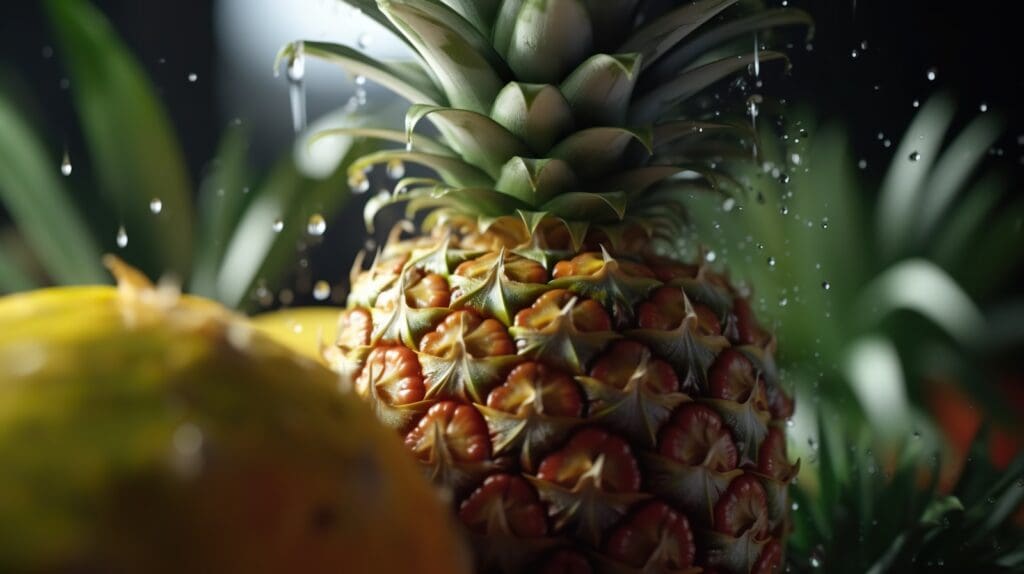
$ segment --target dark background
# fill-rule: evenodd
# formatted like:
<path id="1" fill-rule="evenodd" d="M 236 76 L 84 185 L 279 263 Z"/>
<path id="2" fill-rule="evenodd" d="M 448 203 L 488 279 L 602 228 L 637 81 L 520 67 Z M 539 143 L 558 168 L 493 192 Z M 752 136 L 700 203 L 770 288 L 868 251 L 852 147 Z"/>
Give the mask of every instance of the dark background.
<path id="1" fill-rule="evenodd" d="M 794 71 L 783 90 L 792 100 L 812 102 L 823 116 L 844 118 L 854 129 L 855 149 L 874 166 L 885 165 L 890 152 L 876 142 L 879 130 L 896 141 L 913 114 L 912 100 L 925 98 L 939 88 L 949 88 L 958 96 L 964 118 L 977 113 L 981 102 L 1009 117 L 1010 126 L 1001 144 L 1009 157 L 1019 158 L 1024 151 L 1016 140 L 1021 133 L 1021 100 L 1024 78 L 1018 20 L 1011 15 L 1010 3 L 995 0 L 949 3 L 921 0 L 795 0 L 788 3 L 810 11 L 818 22 L 811 50 L 794 49 Z M 234 114 L 220 103 L 215 82 L 217 56 L 212 1 L 168 2 L 129 0 L 95 0 L 138 56 L 163 95 L 184 146 L 192 172 L 197 177 L 214 152 L 217 137 Z M 0 65 L 8 77 L 11 67 L 27 82 L 26 87 L 57 132 L 70 129 L 75 123 L 66 90 L 61 89 L 62 73 L 58 57 L 43 58 L 44 47 L 52 43 L 36 2 L 3 2 L 0 8 Z M 925 75 L 929 68 L 937 69 L 937 80 L 929 82 Z M 185 78 L 195 72 L 200 80 L 190 84 Z M 287 114 L 287 103 L 282 101 L 282 113 Z M 867 41 L 867 50 L 859 48 L 862 41 Z M 271 143 L 283 147 L 287 141 Z M 850 57 L 855 48 L 859 57 Z"/>

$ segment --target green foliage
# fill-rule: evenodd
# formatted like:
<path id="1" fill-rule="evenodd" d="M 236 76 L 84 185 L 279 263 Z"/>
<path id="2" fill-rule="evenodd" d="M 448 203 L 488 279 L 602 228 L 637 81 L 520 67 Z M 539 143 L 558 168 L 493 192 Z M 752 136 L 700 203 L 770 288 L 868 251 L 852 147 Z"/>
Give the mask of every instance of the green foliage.
<path id="1" fill-rule="evenodd" d="M 114 251 L 155 279 L 169 273 L 185 283 L 191 292 L 214 298 L 234 307 L 247 307 L 250 293 L 258 283 L 273 290 L 294 269 L 295 247 L 302 239 L 307 220 L 315 213 L 330 218 L 348 199 L 343 177 L 350 160 L 374 148 L 346 139 L 336 147 L 341 162 L 327 178 L 307 177 L 289 152 L 265 179 L 255 178 L 248 162 L 248 141 L 243 127 L 235 126 L 226 131 L 215 161 L 195 193 L 185 166 L 180 147 L 152 85 L 142 69 L 98 10 L 84 0 L 48 0 L 45 7 L 57 38 L 62 59 L 73 79 L 72 92 L 88 152 L 73 158 L 71 176 L 62 178 L 48 138 L 25 120 L 25 114 L 9 90 L 0 91 L 0 199 L 16 231 L 0 247 L 0 292 L 9 293 L 48 284 L 104 283 L 110 281 L 99 260 L 104 250 Z M 127 233 L 127 246 L 117 246 L 115 229 L 122 226 Z M 357 125 L 362 120 L 337 119 L 341 126 Z M 276 220 L 284 227 L 275 233 Z M 160 209 L 150 207 L 158 199 Z"/>
<path id="2" fill-rule="evenodd" d="M 793 490 L 795 531 L 790 541 L 790 567 L 792 572 L 869 573 L 942 571 L 959 572 L 1020 572 L 1024 565 L 1024 539 L 1012 519 L 1024 499 L 1024 454 L 1019 455 L 1006 469 L 993 469 L 986 456 L 987 438 L 983 432 L 977 437 L 963 473 L 949 491 L 939 489 L 940 455 L 927 453 L 927 441 L 918 434 L 896 446 L 875 437 L 863 426 L 855 427 L 825 408 L 819 412 L 812 464 L 803 465 L 797 487 Z"/>

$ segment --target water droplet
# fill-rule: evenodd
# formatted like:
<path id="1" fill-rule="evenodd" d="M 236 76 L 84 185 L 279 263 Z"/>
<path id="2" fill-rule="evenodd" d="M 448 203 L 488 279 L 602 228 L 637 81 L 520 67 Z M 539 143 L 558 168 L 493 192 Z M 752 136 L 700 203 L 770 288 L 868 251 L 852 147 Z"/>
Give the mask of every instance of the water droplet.
<path id="1" fill-rule="evenodd" d="M 854 50 L 851 50 L 851 57 L 852 59 L 856 59 L 857 58 L 859 54 L 857 50 L 856 49 L 852 49 Z"/>
<path id="2" fill-rule="evenodd" d="M 307 122 L 306 93 L 304 81 L 305 69 L 304 43 L 300 41 L 295 43 L 287 64 L 287 76 L 289 84 L 289 93 L 294 132 L 299 132 L 306 128 Z"/>
<path id="3" fill-rule="evenodd" d="M 760 75 L 760 59 L 759 55 L 760 49 L 759 45 L 758 36 L 756 32 L 754 35 L 754 42 L 753 65 L 754 75 L 757 79 Z"/>
<path id="4" fill-rule="evenodd" d="M 770 267 L 774 267 L 776 265 L 776 261 L 774 257 L 768 257 L 767 259 L 767 263 Z"/>
<path id="5" fill-rule="evenodd" d="M 731 212 L 734 207 L 735 207 L 736 201 L 735 199 L 730 197 L 725 199 L 722 204 L 722 210 L 725 212 Z"/>
<path id="6" fill-rule="evenodd" d="M 313 288 L 313 296 L 318 301 L 323 301 L 329 298 L 331 293 L 331 285 L 326 281 L 321 280 L 316 282 Z"/>
<path id="7" fill-rule="evenodd" d="M 779 303 L 778 303 L 780 307 L 786 307 L 788 304 L 788 298 L 784 297 L 780 298 Z"/>
<path id="8" fill-rule="evenodd" d="M 796 511 L 800 509 L 799 503 L 794 501 L 791 506 L 792 511 Z"/>
<path id="9" fill-rule="evenodd" d="M 268 307 L 273 304 L 273 295 L 266 286 L 261 284 L 257 288 L 255 292 L 256 299 L 261 306 Z"/>
<path id="10" fill-rule="evenodd" d="M 979 110 L 983 113 L 988 111 L 988 106 L 986 102 L 981 102 L 979 106 Z"/>
<path id="11" fill-rule="evenodd" d="M 920 107 L 920 103 L 919 100 L 915 99 L 914 101 L 913 99 L 912 106 L 914 108 L 918 108 Z"/>
<path id="12" fill-rule="evenodd" d="M 705 255 L 705 260 L 710 263 L 710 262 L 714 262 L 717 258 L 716 252 L 712 251 L 708 251 Z"/>
<path id="13" fill-rule="evenodd" d="M 791 153 L 790 159 L 793 164 L 798 166 L 801 165 L 802 160 L 801 156 L 797 153 L 793 153 L 792 155 Z"/>
<path id="14" fill-rule="evenodd" d="M 128 236 L 125 228 L 122 224 L 118 229 L 116 235 L 116 245 L 120 248 L 125 248 L 128 243 Z"/>
<path id="15" fill-rule="evenodd" d="M 276 219 L 272 224 L 272 229 L 275 233 L 279 233 L 283 230 L 284 226 L 284 222 L 280 219 Z"/>
<path id="16" fill-rule="evenodd" d="M 324 218 L 321 214 L 313 214 L 309 219 L 307 223 L 307 233 L 312 236 L 319 237 L 325 233 L 327 226 L 326 220 Z"/>
<path id="17" fill-rule="evenodd" d="M 829 225 L 827 221 L 822 221 L 821 226 L 821 227 L 823 230 L 827 230 L 829 227 Z"/>
<path id="18" fill-rule="evenodd" d="M 829 281 L 823 281 L 821 285 L 823 290 L 827 291 L 831 289 L 831 285 Z"/>
<path id="19" fill-rule="evenodd" d="M 370 182 L 366 174 L 359 170 L 355 170 L 350 173 L 348 181 L 348 184 L 352 192 L 357 194 L 364 193 L 370 189 Z"/>
<path id="20" fill-rule="evenodd" d="M 396 180 L 404 177 L 406 171 L 404 163 L 399 159 L 394 159 L 387 162 L 386 171 L 388 177 Z"/>
<path id="21" fill-rule="evenodd" d="M 883 147 L 887 148 L 891 147 L 891 140 L 887 139 L 886 138 L 883 142 Z"/>
<path id="22" fill-rule="evenodd" d="M 860 42 L 860 46 L 861 50 L 867 50 L 868 48 L 868 42 L 867 40 L 863 40 Z"/>
<path id="23" fill-rule="evenodd" d="M 154 214 L 161 214 L 163 207 L 162 200 L 157 197 L 153 197 L 149 203 L 149 207 L 150 211 Z"/>
<path id="24" fill-rule="evenodd" d="M 189 73 L 187 77 L 189 83 L 196 83 L 198 79 L 198 75 L 197 74 L 193 72 L 194 73 Z"/>
<path id="25" fill-rule="evenodd" d="M 61 173 L 66 177 L 71 175 L 73 170 L 73 166 L 71 162 L 68 150 L 65 148 L 60 168 Z"/>
<path id="26" fill-rule="evenodd" d="M 936 80 L 937 76 L 937 69 L 935 68 L 930 68 L 926 73 L 926 77 L 928 81 L 932 81 Z"/>
<path id="27" fill-rule="evenodd" d="M 282 289 L 278 296 L 278 298 L 282 305 L 286 306 L 291 305 L 294 301 L 294 293 L 291 289 Z M 299 330 L 294 332 L 301 332 L 301 324 Z"/>
<path id="28" fill-rule="evenodd" d="M 781 215 L 788 215 L 789 211 L 788 206 L 786 205 L 782 205 L 779 210 Z"/>
<path id="29" fill-rule="evenodd" d="M 858 165 L 859 169 L 863 170 L 867 168 L 868 163 L 867 163 L 866 159 L 861 159 L 858 161 Z"/>
<path id="30" fill-rule="evenodd" d="M 413 150 L 413 143 L 410 138 L 410 140 L 406 142 L 405 151 L 408 152 L 412 152 Z"/>
<path id="31" fill-rule="evenodd" d="M 919 152 L 915 150 L 915 151 L 911 152 L 908 157 L 910 161 L 915 162 L 919 160 L 921 156 Z"/>

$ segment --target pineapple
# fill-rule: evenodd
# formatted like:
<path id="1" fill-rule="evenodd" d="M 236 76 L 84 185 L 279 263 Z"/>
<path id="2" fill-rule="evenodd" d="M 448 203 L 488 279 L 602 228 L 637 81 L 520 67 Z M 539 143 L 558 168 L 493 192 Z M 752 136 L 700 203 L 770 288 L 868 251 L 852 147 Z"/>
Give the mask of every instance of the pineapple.
<path id="1" fill-rule="evenodd" d="M 706 0 L 669 6 L 635 0 L 378 0 L 353 3 L 413 47 L 423 66 L 378 62 L 348 47 L 312 42 L 292 44 L 281 55 L 293 59 L 308 54 L 337 62 L 409 99 L 405 133 L 356 127 L 337 132 L 407 143 L 406 148 L 376 152 L 352 163 L 351 185 L 364 188 L 367 169 L 379 164 L 412 163 L 432 169 L 434 177 L 409 177 L 367 202 L 367 226 L 384 206 L 404 202 L 410 217 L 422 216 L 421 232 L 408 221 L 395 227 L 367 270 L 357 263 L 337 338 L 323 350 L 327 359 L 386 425 L 399 433 L 428 476 L 447 494 L 476 552 L 480 572 L 781 572 L 788 521 L 787 488 L 798 469 L 787 460 L 784 428 L 794 409 L 774 369 L 772 336 L 758 324 L 744 295 L 702 261 L 686 263 L 671 249 L 683 217 L 677 207 L 679 194 L 730 181 L 722 161 L 754 135 L 746 128 L 721 123 L 686 104 L 717 80 L 785 56 L 775 52 L 737 53 L 728 44 L 772 26 L 807 23 L 806 13 L 790 9 L 744 11 L 734 0 Z M 423 119 L 434 125 L 439 137 L 414 132 Z"/>

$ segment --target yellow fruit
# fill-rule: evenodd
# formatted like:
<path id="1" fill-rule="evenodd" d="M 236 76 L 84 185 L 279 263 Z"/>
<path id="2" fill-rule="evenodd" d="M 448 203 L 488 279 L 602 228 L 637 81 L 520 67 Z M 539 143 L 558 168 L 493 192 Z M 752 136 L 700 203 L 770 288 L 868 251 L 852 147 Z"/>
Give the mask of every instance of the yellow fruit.
<path id="1" fill-rule="evenodd" d="M 205 300 L 183 297 L 128 279 L 120 289 L 97 287 L 51 289 L 0 300 L 0 572 L 100 571 L 105 572 L 464 572 L 464 556 L 446 513 L 393 434 L 380 428 L 363 404 L 336 393 L 337 378 L 330 371 L 263 336 L 246 321 Z"/>
<path id="2" fill-rule="evenodd" d="M 320 348 L 324 345 L 332 345 L 338 330 L 338 322 L 341 309 L 332 307 L 310 307 L 281 310 L 256 316 L 251 320 L 257 329 L 276 341 L 307 357 L 326 363 Z"/>

